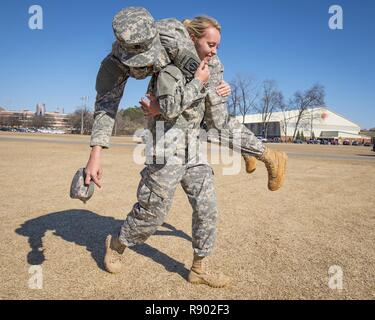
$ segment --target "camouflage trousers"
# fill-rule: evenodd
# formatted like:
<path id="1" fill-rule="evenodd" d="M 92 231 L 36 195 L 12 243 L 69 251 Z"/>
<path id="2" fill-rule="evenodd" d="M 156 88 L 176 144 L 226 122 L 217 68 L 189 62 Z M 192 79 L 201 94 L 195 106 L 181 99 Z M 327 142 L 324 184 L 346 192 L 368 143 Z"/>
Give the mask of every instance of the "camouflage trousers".
<path id="1" fill-rule="evenodd" d="M 138 202 L 134 205 L 132 210 L 128 215 L 121 228 L 119 238 L 120 242 L 127 246 L 131 246 L 145 242 L 163 223 L 171 207 L 176 187 L 180 183 L 188 198 L 193 210 L 192 221 L 192 244 L 194 252 L 200 256 L 208 256 L 211 252 L 213 248 L 216 236 L 217 210 L 212 168 L 206 164 L 171 164 L 168 162 L 165 164 L 149 164 L 141 173 L 142 178 L 137 191 L 137 196 Z"/>
<path id="2" fill-rule="evenodd" d="M 224 143 L 228 146 L 244 155 L 259 157 L 264 153 L 264 145 L 246 126 L 233 117 L 229 115 L 227 105 L 227 98 L 220 97 L 213 89 L 210 89 L 207 95 L 206 99 L 205 114 L 204 118 L 208 128 L 208 137 L 210 141 L 218 143 Z"/>

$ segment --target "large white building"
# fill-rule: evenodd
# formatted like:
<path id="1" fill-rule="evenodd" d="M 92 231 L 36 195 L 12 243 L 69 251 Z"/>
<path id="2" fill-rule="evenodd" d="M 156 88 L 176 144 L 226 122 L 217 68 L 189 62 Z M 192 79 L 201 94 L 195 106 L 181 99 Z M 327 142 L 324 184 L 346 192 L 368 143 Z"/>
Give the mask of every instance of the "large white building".
<path id="1" fill-rule="evenodd" d="M 334 139 L 339 141 L 348 140 L 363 140 L 367 141 L 370 137 L 361 135 L 360 134 L 361 127 L 340 115 L 330 110 L 326 107 L 316 107 L 318 108 L 309 109 L 304 112 L 300 120 L 297 130 L 307 138 L 311 138 L 313 131 L 315 138 L 322 138 L 330 140 Z M 271 114 L 268 121 L 267 137 L 279 137 L 283 140 L 290 140 L 293 136 L 297 123 L 299 111 L 297 109 L 284 112 L 276 112 Z M 244 116 L 238 116 L 237 120 L 245 124 L 256 136 L 265 136 L 262 114 L 252 114 Z"/>

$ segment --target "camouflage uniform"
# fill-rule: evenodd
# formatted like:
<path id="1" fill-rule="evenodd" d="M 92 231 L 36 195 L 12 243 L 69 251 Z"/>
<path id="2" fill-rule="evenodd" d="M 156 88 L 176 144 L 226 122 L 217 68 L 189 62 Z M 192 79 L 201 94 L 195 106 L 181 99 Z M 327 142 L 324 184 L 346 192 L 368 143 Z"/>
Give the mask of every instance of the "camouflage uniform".
<path id="1" fill-rule="evenodd" d="M 213 142 L 218 138 L 217 142 L 224 142 L 232 148 L 246 155 L 262 156 L 264 150 L 264 146 L 247 127 L 240 123 L 233 117 L 228 114 L 227 97 L 221 97 L 216 92 L 216 87 L 220 84 L 223 79 L 224 68 L 217 56 L 215 56 L 209 61 L 210 77 L 205 104 L 206 107 L 204 119 L 207 125 L 208 129 L 214 129 L 214 135 L 208 135 Z M 184 25 L 179 21 L 172 18 L 157 21 L 157 26 L 161 43 L 167 52 L 170 58 L 184 73 L 188 79 L 193 79 L 196 68 L 188 61 L 196 61 L 196 67 L 200 60 L 197 55 L 196 50 Z M 192 68 L 191 72 L 187 71 Z"/>
<path id="2" fill-rule="evenodd" d="M 169 34 L 172 25 L 177 30 L 172 37 L 165 36 L 160 39 L 153 31 L 146 28 L 139 17 L 139 13 L 136 9 L 133 16 L 128 14 L 124 15 L 123 12 L 132 8 L 127 8 L 115 16 L 113 24 L 115 34 L 118 40 L 113 44 L 112 51 L 103 61 L 99 70 L 96 83 L 97 96 L 95 105 L 94 122 L 90 145 L 92 146 L 99 145 L 105 148 L 109 148 L 109 141 L 113 129 L 115 116 L 128 78 L 133 77 L 137 79 L 142 79 L 159 71 L 173 60 L 177 60 L 180 55 L 175 55 L 183 50 L 198 60 L 194 46 L 187 32 L 182 23 L 175 19 L 164 19 L 155 24 L 160 35 Z M 227 98 L 220 97 L 216 92 L 215 88 L 223 79 L 223 67 L 218 58 L 214 57 L 209 65 L 211 76 L 205 101 L 205 120 L 209 129 L 213 128 L 217 130 L 221 140 L 227 140 L 230 146 L 244 154 L 260 157 L 263 153 L 264 149 L 262 142 L 257 139 L 252 132 L 234 118 L 228 115 Z M 134 31 L 138 28 L 145 29 L 145 34 L 149 34 L 150 39 L 132 39 L 129 32 L 123 32 L 126 26 Z M 150 48 L 151 44 L 155 48 L 154 52 L 157 52 L 157 56 L 151 56 L 147 62 L 147 54 L 143 54 L 141 59 L 138 53 Z M 142 43 L 140 48 L 133 48 L 129 43 Z M 149 67 L 139 68 L 141 64 Z M 145 61 L 141 60 L 146 56 Z M 148 43 L 149 47 L 143 43 Z"/>
<path id="3" fill-rule="evenodd" d="M 213 173 L 211 168 L 201 156 L 201 145 L 199 138 L 200 124 L 204 115 L 206 90 L 200 80 L 195 79 L 188 83 L 181 72 L 176 66 L 168 65 L 158 75 L 154 75 L 150 83 L 148 91 L 157 97 L 161 108 L 161 114 L 149 120 L 148 127 L 152 135 L 153 147 L 153 163 L 147 165 L 141 173 L 142 178 L 137 191 L 138 203 L 136 203 L 122 226 L 119 238 L 121 243 L 130 246 L 142 243 L 162 224 L 171 206 L 176 188 L 179 182 L 186 193 L 193 210 L 192 233 L 194 253 L 203 257 L 209 255 L 212 250 L 215 241 L 217 214 L 216 199 L 213 184 Z M 161 144 L 161 155 L 158 155 L 158 151 L 155 147 Z M 158 127 L 162 127 L 162 135 L 156 133 Z M 158 156 L 160 164 L 155 163 Z"/>
<path id="4" fill-rule="evenodd" d="M 199 80 L 186 78 L 180 69 L 170 63 L 169 57 L 179 60 L 175 54 L 184 50 L 191 53 L 195 49 L 185 29 L 181 27 L 182 32 L 180 38 L 176 36 L 170 41 L 163 38 L 164 51 L 161 47 L 153 29 L 151 21 L 142 9 L 127 8 L 115 16 L 113 23 L 115 34 L 118 40 L 113 44 L 112 51 L 103 61 L 98 74 L 96 88 L 98 94 L 95 106 L 95 118 L 91 140 L 91 146 L 99 145 L 105 148 L 109 147 L 109 141 L 118 107 L 128 78 L 143 79 L 149 75 L 153 75 L 148 91 L 158 96 L 162 115 L 149 121 L 148 127 L 152 133 L 153 141 L 158 144 L 156 132 L 157 122 L 161 120 L 164 125 L 163 146 L 164 157 L 163 161 L 150 164 L 141 172 L 142 179 L 138 187 L 137 194 L 138 201 L 127 217 L 120 231 L 119 239 L 122 244 L 130 246 L 142 243 L 162 224 L 170 208 L 176 187 L 180 182 L 188 197 L 189 201 L 193 208 L 193 219 L 192 228 L 194 253 L 200 256 L 207 256 L 211 251 L 214 243 L 217 217 L 216 200 L 213 185 L 213 172 L 206 162 L 200 158 L 201 145 L 198 138 L 201 122 L 206 114 L 208 124 L 212 127 L 231 133 L 238 128 L 235 121 L 231 128 L 227 126 L 232 123 L 229 119 L 226 107 L 226 100 L 216 95 L 215 88 L 222 80 L 223 70 L 218 58 L 209 64 L 212 79 L 205 89 Z M 251 134 L 248 151 L 262 153 L 261 143 Z M 159 22 L 158 27 L 161 32 L 172 23 L 183 25 L 173 18 Z M 153 157 L 158 158 L 157 148 Z M 215 107 L 208 113 L 206 108 Z M 138 27 L 143 32 L 136 32 Z"/>
<path id="5" fill-rule="evenodd" d="M 153 18 L 144 8 L 129 8 L 121 11 L 114 19 L 113 23 L 115 34 L 118 40 L 114 43 L 112 52 L 102 63 L 97 80 L 97 90 L 98 94 L 95 109 L 95 120 L 91 142 L 91 146 L 99 145 L 108 147 L 116 113 L 128 77 L 143 78 L 149 75 L 153 75 L 148 91 L 154 93 L 158 98 L 162 114 L 148 123 L 155 146 L 162 145 L 162 162 L 157 162 L 160 157 L 158 148 L 153 149 L 152 156 L 156 161 L 148 165 L 141 173 L 142 178 L 137 191 L 138 200 L 122 226 L 118 237 L 109 235 L 106 239 L 104 266 L 108 272 L 117 273 L 121 271 L 121 257 L 126 247 L 142 243 L 162 224 L 170 208 L 177 184 L 181 183 L 193 208 L 192 241 L 194 251 L 193 262 L 188 277 L 189 282 L 195 284 L 203 284 L 218 288 L 228 285 L 230 279 L 221 273 L 209 271 L 205 257 L 211 253 L 215 239 L 217 215 L 216 200 L 213 188 L 213 171 L 199 155 L 201 147 L 199 137 L 200 124 L 205 115 L 208 125 L 219 130 L 222 138 L 227 139 L 235 148 L 264 160 L 269 174 L 269 190 L 276 190 L 281 184 L 284 177 L 285 160 L 281 165 L 276 165 L 278 157 L 262 145 L 251 132 L 229 117 L 226 106 L 226 100 L 216 95 L 215 88 L 222 79 L 223 70 L 219 60 L 213 60 L 210 65 L 211 81 L 205 89 L 199 80 L 193 78 L 199 60 L 187 33 L 180 22 L 174 19 L 169 19 L 166 24 L 159 23 L 157 31 Z M 162 139 L 158 138 L 158 121 L 164 124 Z M 233 139 L 237 130 L 245 136 L 240 139 Z M 178 30 L 173 35 L 173 24 L 177 24 L 182 32 Z M 168 65 L 172 60 L 175 65 Z"/>

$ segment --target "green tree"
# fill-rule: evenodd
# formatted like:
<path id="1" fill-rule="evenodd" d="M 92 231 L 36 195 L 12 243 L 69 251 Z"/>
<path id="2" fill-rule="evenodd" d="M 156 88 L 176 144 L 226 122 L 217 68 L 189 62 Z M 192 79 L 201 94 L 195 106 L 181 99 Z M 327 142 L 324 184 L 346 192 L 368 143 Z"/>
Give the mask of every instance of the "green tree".
<path id="1" fill-rule="evenodd" d="M 129 120 L 134 121 L 144 120 L 144 115 L 142 109 L 138 107 L 133 107 L 122 110 L 121 111 L 123 116 L 129 118 Z"/>

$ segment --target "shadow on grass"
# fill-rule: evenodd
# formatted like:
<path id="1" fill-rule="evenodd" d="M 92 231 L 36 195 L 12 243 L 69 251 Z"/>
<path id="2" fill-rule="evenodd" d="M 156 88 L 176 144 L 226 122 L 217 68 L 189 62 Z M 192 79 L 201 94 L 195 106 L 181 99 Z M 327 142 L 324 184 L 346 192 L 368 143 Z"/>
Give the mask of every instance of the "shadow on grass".
<path id="1" fill-rule="evenodd" d="M 114 234 L 118 233 L 123 222 L 110 217 L 101 216 L 91 211 L 77 209 L 52 213 L 33 219 L 27 221 L 14 231 L 18 234 L 27 237 L 31 249 L 27 256 L 27 260 L 30 265 L 41 265 L 45 260 L 43 245 L 43 238 L 47 231 L 53 231 L 53 234 L 60 237 L 65 240 L 85 247 L 89 251 L 99 267 L 104 270 L 104 266 L 103 262 L 105 250 L 104 243 L 108 234 Z M 184 278 L 187 278 L 188 271 L 182 263 L 172 258 L 160 251 L 145 243 L 144 244 L 132 247 L 130 249 L 149 258 L 165 267 L 167 271 L 179 274 Z M 175 236 L 191 241 L 191 237 L 182 231 L 177 229 L 166 223 L 162 226 L 170 230 L 159 230 L 153 235 L 166 236 Z"/>
<path id="2" fill-rule="evenodd" d="M 357 154 L 357 156 L 366 157 L 375 157 L 375 153 L 373 154 Z"/>

